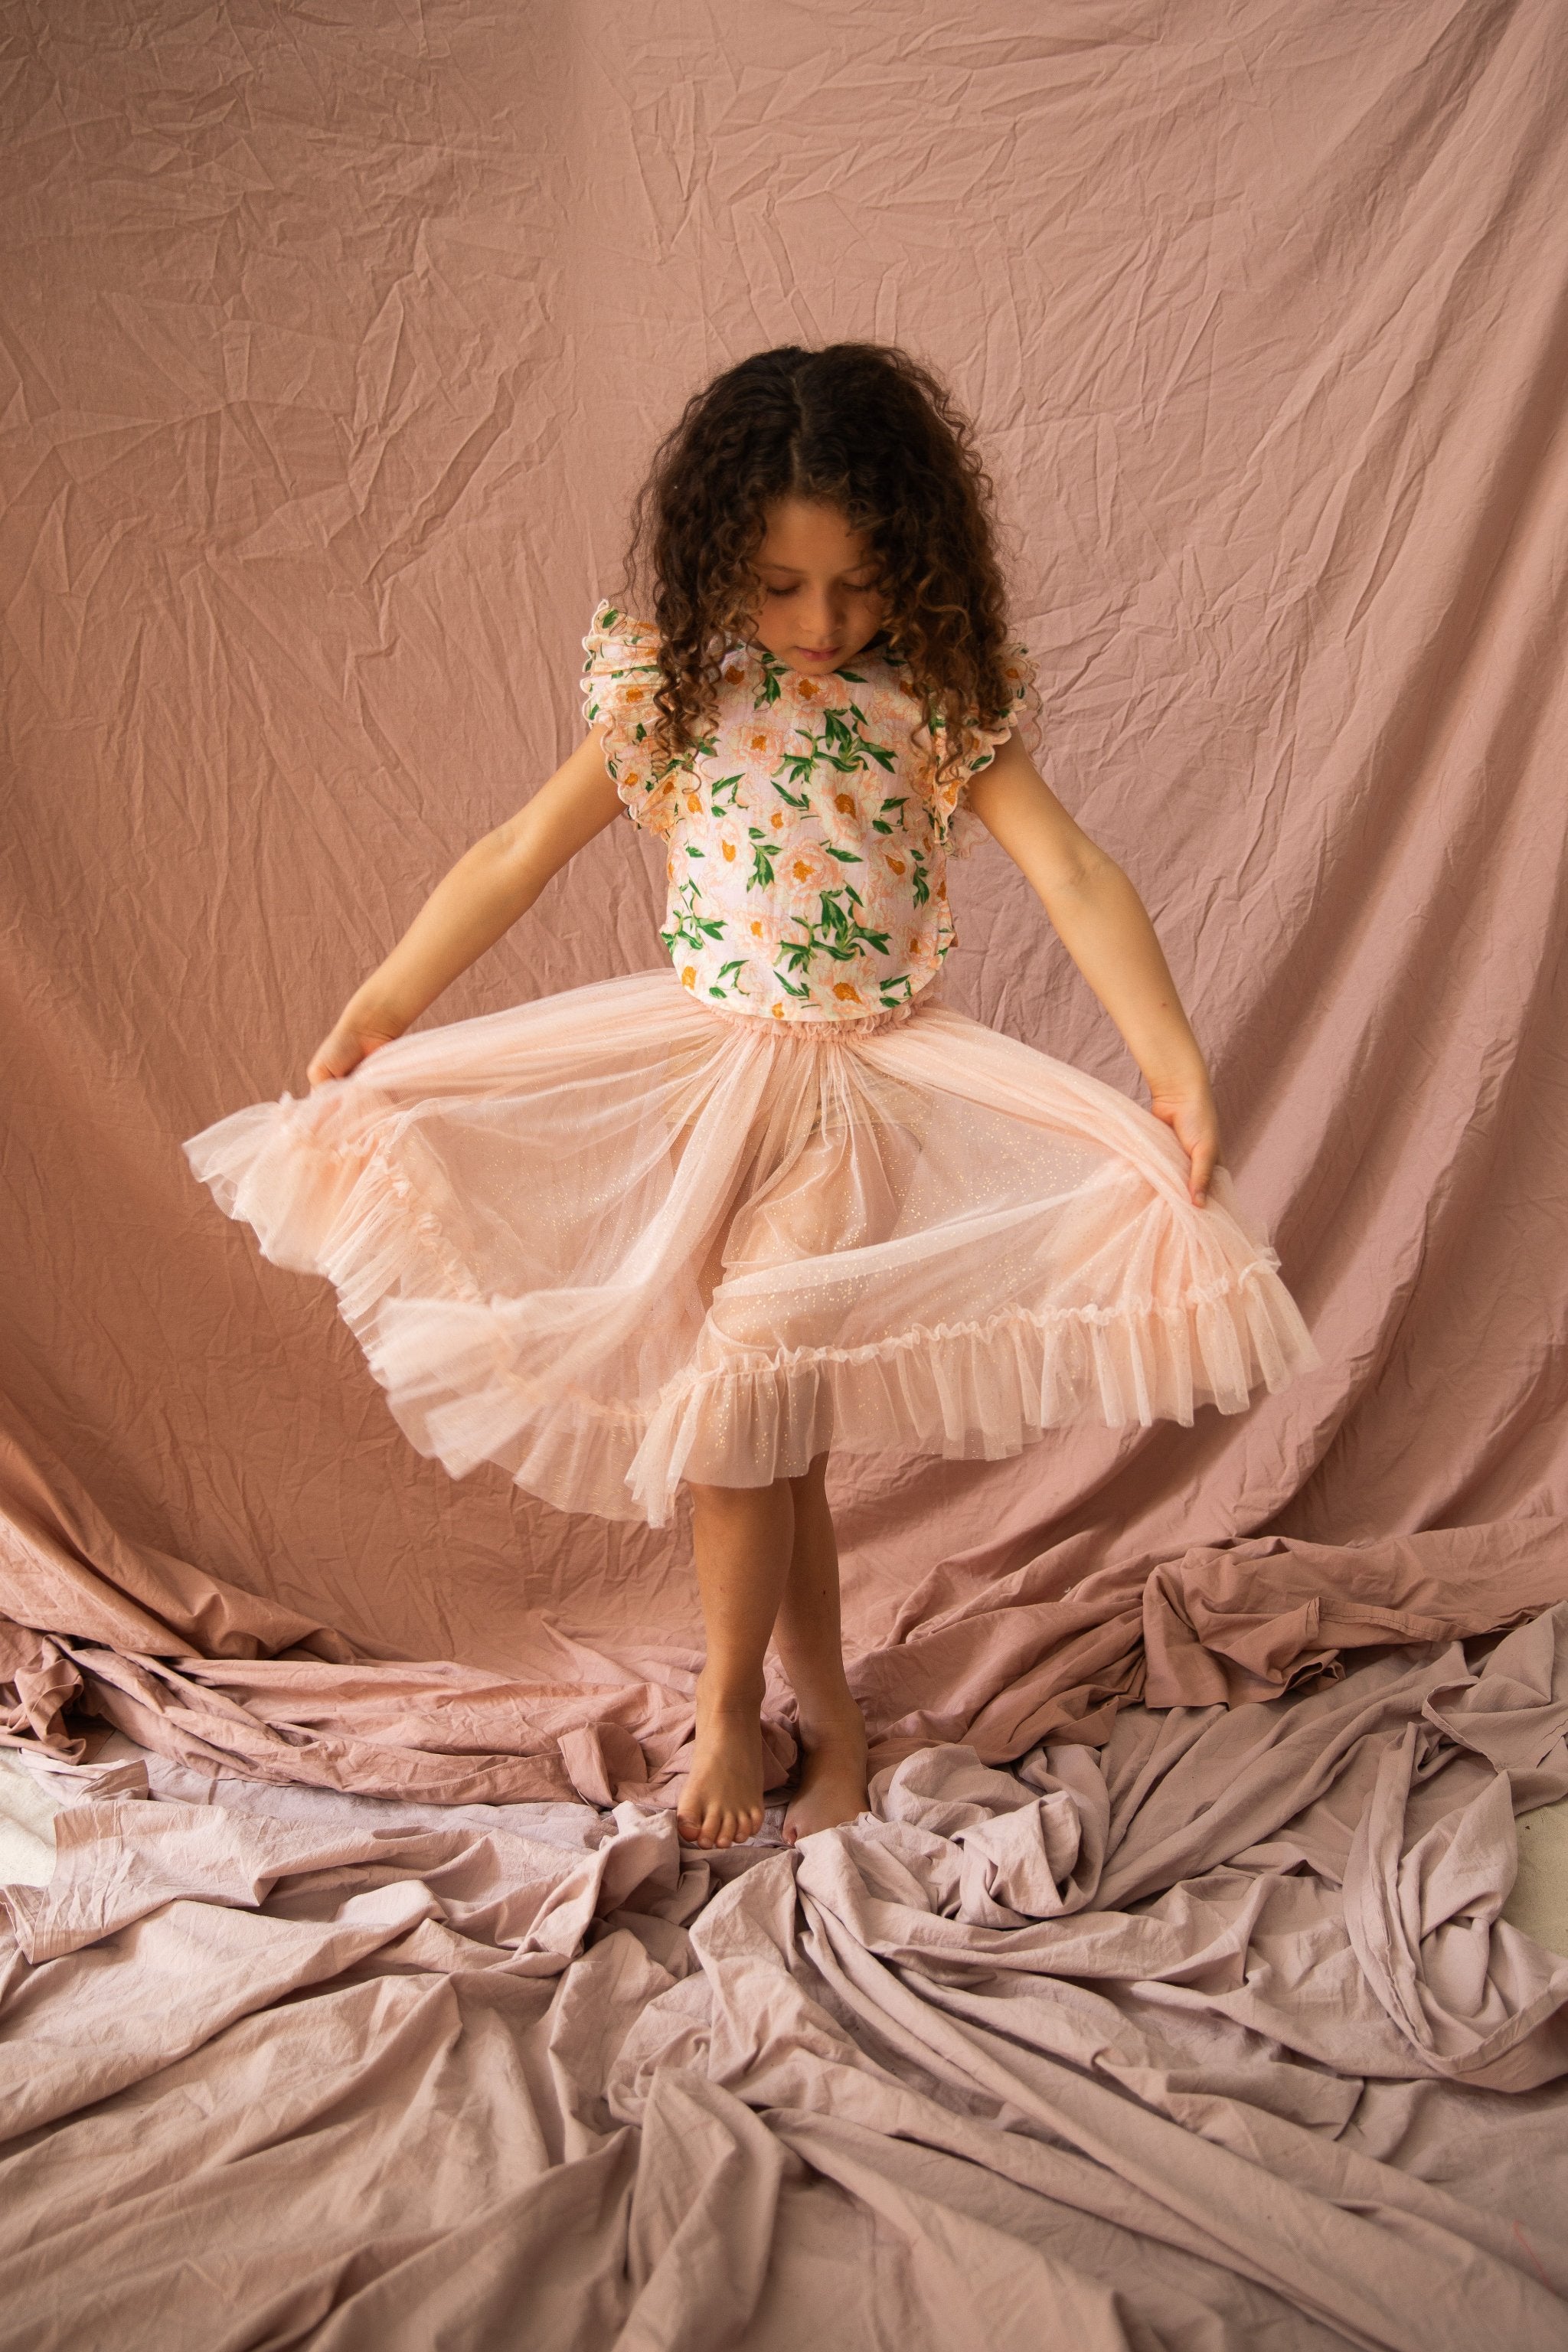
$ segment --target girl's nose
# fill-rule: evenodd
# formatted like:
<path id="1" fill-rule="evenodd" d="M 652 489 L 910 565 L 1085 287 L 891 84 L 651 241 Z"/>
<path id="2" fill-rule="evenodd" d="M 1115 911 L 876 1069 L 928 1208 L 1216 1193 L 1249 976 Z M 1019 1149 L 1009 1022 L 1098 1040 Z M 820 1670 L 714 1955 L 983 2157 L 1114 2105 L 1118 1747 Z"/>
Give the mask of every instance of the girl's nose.
<path id="1" fill-rule="evenodd" d="M 837 635 L 839 614 L 831 594 L 826 592 L 819 592 L 804 598 L 805 641 L 810 644 L 827 644 Z"/>

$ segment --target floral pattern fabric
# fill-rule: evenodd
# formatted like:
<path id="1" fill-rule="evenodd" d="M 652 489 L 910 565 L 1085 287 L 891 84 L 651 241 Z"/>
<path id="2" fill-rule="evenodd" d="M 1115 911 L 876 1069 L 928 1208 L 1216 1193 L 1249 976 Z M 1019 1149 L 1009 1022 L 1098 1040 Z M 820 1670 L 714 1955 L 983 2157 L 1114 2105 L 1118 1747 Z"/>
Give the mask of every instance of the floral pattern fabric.
<path id="1" fill-rule="evenodd" d="M 797 674 L 757 645 L 735 645 L 724 655 L 718 713 L 705 739 L 676 762 L 659 754 L 652 740 L 659 672 L 657 633 L 607 604 L 599 604 L 584 644 L 585 721 L 602 730 L 606 767 L 633 819 L 665 840 L 669 893 L 661 938 L 684 984 L 701 1000 L 737 1012 L 795 1023 L 857 1020 L 903 1006 L 938 972 L 956 937 L 946 892 L 946 856 L 963 848 L 967 780 L 988 764 L 1011 728 L 964 727 L 962 755 L 948 777 L 936 781 L 938 750 L 896 656 L 868 650 L 835 673 Z M 1033 677 L 1028 656 L 1019 646 L 1007 665 L 1016 709 Z"/>

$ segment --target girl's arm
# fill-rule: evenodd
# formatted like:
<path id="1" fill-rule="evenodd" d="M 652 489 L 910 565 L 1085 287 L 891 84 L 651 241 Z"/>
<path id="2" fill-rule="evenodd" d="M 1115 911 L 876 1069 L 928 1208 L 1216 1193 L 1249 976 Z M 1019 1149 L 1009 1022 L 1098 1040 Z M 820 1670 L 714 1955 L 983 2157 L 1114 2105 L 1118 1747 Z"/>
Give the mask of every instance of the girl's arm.
<path id="1" fill-rule="evenodd" d="M 439 882 L 396 946 L 355 992 L 310 1062 L 306 1075 L 311 1086 L 345 1076 L 377 1047 L 399 1036 L 457 977 L 479 958 L 533 904 L 553 875 L 621 811 L 622 803 L 605 766 L 601 736 L 595 730 L 514 815 L 471 846 Z"/>
<path id="2" fill-rule="evenodd" d="M 1121 1032 L 1150 1087 L 1153 1114 L 1172 1128 L 1190 1158 L 1189 1190 L 1194 1204 L 1204 1205 L 1212 1171 L 1222 1156 L 1217 1117 L 1206 1069 L 1146 910 L 1124 872 L 1073 821 L 1045 783 L 1015 734 L 968 785 L 969 803 L 1032 885 L 1065 947 Z"/>

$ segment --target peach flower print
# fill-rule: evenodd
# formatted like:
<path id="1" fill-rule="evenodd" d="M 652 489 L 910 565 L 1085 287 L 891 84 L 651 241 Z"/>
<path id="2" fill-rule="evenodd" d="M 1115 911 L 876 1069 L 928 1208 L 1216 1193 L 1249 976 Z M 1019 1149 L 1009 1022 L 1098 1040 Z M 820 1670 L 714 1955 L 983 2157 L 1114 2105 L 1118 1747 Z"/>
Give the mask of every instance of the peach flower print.
<path id="1" fill-rule="evenodd" d="M 770 773 L 780 763 L 788 740 L 795 730 L 764 714 L 747 720 L 740 730 L 739 747 L 745 758 L 758 769 Z"/>
<path id="2" fill-rule="evenodd" d="M 832 992 L 835 997 L 844 1002 L 862 1004 L 865 1001 L 860 991 L 850 982 L 843 981 L 834 983 Z"/>
<path id="3" fill-rule="evenodd" d="M 808 840 L 804 840 L 785 852 L 779 859 L 777 870 L 780 880 L 785 882 L 792 891 L 816 892 L 831 887 L 842 880 L 842 871 Z"/>

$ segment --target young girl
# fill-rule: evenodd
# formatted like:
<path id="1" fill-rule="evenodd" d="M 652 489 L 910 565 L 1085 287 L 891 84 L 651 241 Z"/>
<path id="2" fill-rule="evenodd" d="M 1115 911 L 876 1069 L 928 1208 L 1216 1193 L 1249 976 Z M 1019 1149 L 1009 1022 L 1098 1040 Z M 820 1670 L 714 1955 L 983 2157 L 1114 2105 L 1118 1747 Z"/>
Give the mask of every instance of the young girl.
<path id="1" fill-rule="evenodd" d="M 1225 1173 L 1210 1080 L 1145 911 L 1129 879 L 1059 806 L 1013 730 L 1031 667 L 1008 636 L 985 478 L 963 421 L 934 378 L 897 349 L 847 344 L 757 353 L 692 398 L 638 499 L 631 559 L 648 592 L 637 612 L 601 604 L 585 641 L 585 738 L 528 803 L 462 856 L 313 1055 L 309 1097 L 242 1109 L 185 1144 L 193 1168 L 277 1264 L 327 1276 L 403 1430 L 458 1477 L 486 1459 L 558 1507 L 665 1525 L 686 1482 L 707 1645 L 679 1826 L 689 1842 L 723 1848 L 762 1827 L 763 1660 L 773 1639 L 796 1696 L 804 1768 L 784 1826 L 788 1840 L 853 1818 L 867 1801 L 865 1727 L 843 1671 L 836 1541 L 824 1484 L 830 1446 L 1000 1458 L 1069 1420 L 1190 1422 L 1201 1401 L 1235 1412 L 1316 1359 L 1270 1248 L 1242 1221 Z M 936 983 L 953 940 L 944 860 L 977 820 L 1018 865 L 1148 1081 L 1151 1108 L 943 1005 Z M 668 964 L 450 1026 L 405 1034 L 438 994 L 533 904 L 552 875 L 623 810 L 667 847 Z"/>

